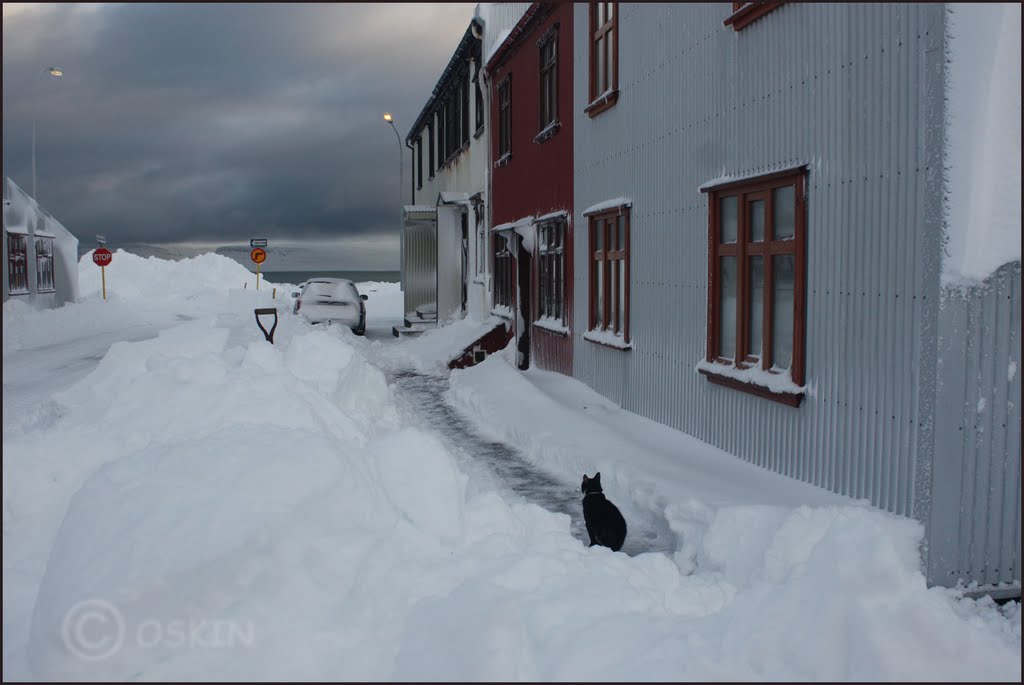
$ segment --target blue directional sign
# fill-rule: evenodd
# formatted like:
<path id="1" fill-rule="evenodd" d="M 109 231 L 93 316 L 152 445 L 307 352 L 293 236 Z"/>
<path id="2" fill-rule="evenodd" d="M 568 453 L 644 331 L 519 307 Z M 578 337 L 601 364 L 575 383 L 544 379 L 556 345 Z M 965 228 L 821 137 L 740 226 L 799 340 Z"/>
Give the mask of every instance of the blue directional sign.
<path id="1" fill-rule="evenodd" d="M 267 247 L 268 242 L 267 239 L 250 239 L 250 248 L 263 247 Z"/>

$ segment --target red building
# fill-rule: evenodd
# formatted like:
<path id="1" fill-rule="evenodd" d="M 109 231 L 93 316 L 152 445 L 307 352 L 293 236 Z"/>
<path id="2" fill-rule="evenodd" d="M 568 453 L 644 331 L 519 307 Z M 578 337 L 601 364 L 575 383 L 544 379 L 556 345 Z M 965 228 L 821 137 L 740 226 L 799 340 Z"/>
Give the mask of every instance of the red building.
<path id="1" fill-rule="evenodd" d="M 532 4 L 488 62 L 491 128 L 491 176 L 493 280 L 494 311 L 511 318 L 520 352 L 520 368 L 531 365 L 572 375 L 573 191 L 573 4 L 568 2 Z"/>

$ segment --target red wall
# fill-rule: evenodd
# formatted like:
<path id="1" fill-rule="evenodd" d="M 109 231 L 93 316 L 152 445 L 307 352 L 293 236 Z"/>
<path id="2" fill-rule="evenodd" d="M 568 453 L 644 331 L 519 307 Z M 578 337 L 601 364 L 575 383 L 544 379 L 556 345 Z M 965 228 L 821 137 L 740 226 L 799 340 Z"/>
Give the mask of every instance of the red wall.
<path id="1" fill-rule="evenodd" d="M 511 222 L 529 215 L 539 216 L 564 209 L 570 218 L 566 236 L 565 258 L 568 323 L 572 325 L 573 241 L 573 137 L 572 133 L 573 115 L 573 3 L 565 2 L 555 5 L 550 15 L 532 27 L 528 34 L 520 38 L 501 64 L 493 70 L 489 80 L 491 85 L 490 139 L 492 148 L 492 160 L 498 160 L 499 118 L 497 85 L 511 73 L 511 157 L 507 164 L 491 169 L 493 225 Z M 536 42 L 557 23 L 557 119 L 561 125 L 558 132 L 541 143 L 533 142 L 539 130 L 540 52 Z M 531 333 L 532 363 L 541 368 L 572 375 L 572 338 L 532 326 Z M 537 312 L 537 273 L 535 252 L 532 292 L 532 312 Z"/>

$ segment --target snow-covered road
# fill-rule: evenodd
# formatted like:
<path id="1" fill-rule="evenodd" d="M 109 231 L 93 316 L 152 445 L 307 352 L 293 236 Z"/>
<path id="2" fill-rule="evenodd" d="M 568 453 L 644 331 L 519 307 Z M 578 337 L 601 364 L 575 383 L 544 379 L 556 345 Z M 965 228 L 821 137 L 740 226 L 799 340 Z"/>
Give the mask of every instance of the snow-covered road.
<path id="1" fill-rule="evenodd" d="M 955 591 L 926 587 L 919 566 L 920 525 L 765 471 L 624 411 L 571 379 L 543 372 L 519 373 L 502 353 L 477 367 L 447 374 L 443 356 L 489 324 L 468 321 L 409 340 L 390 339 L 390 323 L 401 316 L 401 292 L 385 283 L 371 285 L 369 336 L 360 339 L 341 327 L 310 327 L 285 312 L 282 302 L 240 288 L 245 269 L 214 254 L 175 263 L 117 254 L 107 276 L 115 297 L 102 303 L 94 265 L 82 266 L 83 302 L 45 313 L 4 305 L 3 583 L 4 674 L 13 679 L 650 680 L 1020 680 L 1020 605 L 962 599 Z M 631 526 L 625 555 L 582 542 L 578 487 L 581 475 L 597 470 Z M 253 306 L 283 307 L 275 345 L 267 345 L 251 320 Z"/>

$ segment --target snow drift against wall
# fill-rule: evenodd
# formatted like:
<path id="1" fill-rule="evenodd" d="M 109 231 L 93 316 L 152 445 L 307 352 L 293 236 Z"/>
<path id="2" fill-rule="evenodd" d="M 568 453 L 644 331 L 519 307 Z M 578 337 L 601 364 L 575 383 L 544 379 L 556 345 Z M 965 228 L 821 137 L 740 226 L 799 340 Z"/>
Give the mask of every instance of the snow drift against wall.
<path id="1" fill-rule="evenodd" d="M 946 98 L 948 147 L 947 166 L 946 249 L 942 277 L 944 284 L 972 284 L 981 282 L 1002 265 L 1021 258 L 1021 8 L 1019 4 L 953 4 L 949 12 L 948 65 Z"/>

